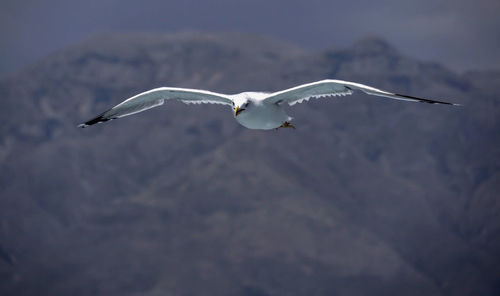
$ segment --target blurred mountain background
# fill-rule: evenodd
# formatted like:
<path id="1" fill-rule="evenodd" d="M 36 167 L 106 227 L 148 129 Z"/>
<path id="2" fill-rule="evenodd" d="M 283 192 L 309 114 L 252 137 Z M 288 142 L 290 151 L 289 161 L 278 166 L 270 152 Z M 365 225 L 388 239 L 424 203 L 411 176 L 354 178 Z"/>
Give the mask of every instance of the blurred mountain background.
<path id="1" fill-rule="evenodd" d="M 500 90 L 500 71 L 470 71 L 460 75 L 434 62 L 423 62 L 406 56 L 382 39 L 374 37 L 359 40 L 349 47 L 315 51 L 254 35 L 222 33 L 136 34 L 103 34 L 53 54 L 35 64 L 0 78 L 1 111 L 0 142 L 0 295 L 490 295 L 500 294 Z M 401 93 L 462 103 L 463 108 L 403 102 L 360 94 L 342 98 L 315 100 L 288 108 L 297 130 L 261 131 L 249 130 L 237 125 L 228 107 L 209 105 L 189 106 L 173 101 L 151 111 L 82 130 L 75 125 L 138 93 L 161 85 L 198 88 L 233 94 L 247 90 L 273 91 L 325 78 L 352 80 Z"/>

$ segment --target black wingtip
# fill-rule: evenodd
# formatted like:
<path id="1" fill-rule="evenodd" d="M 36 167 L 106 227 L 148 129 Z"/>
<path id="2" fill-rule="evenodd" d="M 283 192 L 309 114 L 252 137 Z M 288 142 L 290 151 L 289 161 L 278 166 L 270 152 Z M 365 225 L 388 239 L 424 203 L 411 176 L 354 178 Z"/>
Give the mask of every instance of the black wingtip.
<path id="1" fill-rule="evenodd" d="M 115 118 L 109 118 L 104 115 L 108 112 L 106 111 L 91 119 L 83 123 L 78 125 L 78 127 L 83 128 L 85 128 L 91 125 L 108 121 Z"/>
<path id="2" fill-rule="evenodd" d="M 441 104 L 458 106 L 462 106 L 463 105 L 459 104 L 447 102 L 435 100 L 426 99 L 402 94 L 399 94 L 395 93 L 395 95 L 402 97 L 411 99 L 426 103 L 433 104 Z"/>

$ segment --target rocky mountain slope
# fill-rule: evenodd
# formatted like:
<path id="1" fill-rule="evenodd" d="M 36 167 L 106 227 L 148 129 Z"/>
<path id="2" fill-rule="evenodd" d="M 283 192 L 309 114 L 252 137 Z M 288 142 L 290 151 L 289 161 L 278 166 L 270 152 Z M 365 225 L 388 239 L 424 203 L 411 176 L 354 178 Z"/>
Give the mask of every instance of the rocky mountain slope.
<path id="1" fill-rule="evenodd" d="M 381 39 L 363 39 L 348 48 L 334 48 L 320 52 L 310 52 L 269 39 L 245 35 L 192 33 L 173 35 L 103 35 L 53 54 L 35 65 L 1 79 L 0 171 L 0 294 L 5 295 L 385 295 L 497 295 L 500 290 L 500 187 L 500 101 L 496 87 L 483 81 L 497 81 L 498 72 L 473 72 L 460 76 L 435 63 L 418 61 L 405 56 Z M 465 104 L 460 108 L 401 102 L 359 94 L 339 99 L 318 100 L 288 108 L 298 130 L 251 131 L 236 124 L 228 107 L 208 105 L 187 106 L 173 101 L 151 111 L 82 130 L 75 125 L 136 93 L 158 86 L 180 86 L 232 93 L 248 90 L 274 90 L 325 78 L 354 80 L 402 93 L 424 97 L 445 99 Z"/>

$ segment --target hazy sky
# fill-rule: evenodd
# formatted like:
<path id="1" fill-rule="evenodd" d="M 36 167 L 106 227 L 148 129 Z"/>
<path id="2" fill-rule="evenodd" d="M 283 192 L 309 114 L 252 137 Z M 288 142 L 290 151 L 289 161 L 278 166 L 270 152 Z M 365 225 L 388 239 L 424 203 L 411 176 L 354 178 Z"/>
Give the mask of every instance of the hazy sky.
<path id="1" fill-rule="evenodd" d="M 458 71 L 477 68 L 500 69 L 500 33 L 499 0 L 423 0 L 415 1 L 393 0 L 370 1 L 364 0 L 333 1 L 313 0 L 288 1 L 256 0 L 249 1 L 227 0 L 196 1 L 190 0 L 173 1 L 89 0 L 85 1 L 61 0 L 2 0 L 0 6 L 0 73 L 4 73 L 33 62 L 51 52 L 101 32 L 145 31 L 150 32 L 203 31 L 239 31 L 272 36 L 312 49 L 322 49 L 332 46 L 348 46 L 354 41 L 366 35 L 378 35 L 385 38 L 404 54 L 426 60 L 440 61 L 449 67 Z"/>

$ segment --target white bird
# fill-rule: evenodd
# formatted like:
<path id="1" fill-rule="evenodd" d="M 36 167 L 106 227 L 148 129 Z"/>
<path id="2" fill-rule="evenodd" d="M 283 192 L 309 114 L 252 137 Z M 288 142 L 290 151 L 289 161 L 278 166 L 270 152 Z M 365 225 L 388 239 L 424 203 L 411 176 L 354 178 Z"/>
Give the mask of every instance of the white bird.
<path id="1" fill-rule="evenodd" d="M 291 119 L 282 107 L 285 103 L 292 105 L 314 98 L 351 95 L 357 89 L 367 94 L 400 100 L 436 104 L 459 105 L 457 104 L 393 93 L 382 90 L 358 83 L 339 80 L 323 80 L 297 86 L 292 88 L 272 93 L 258 92 L 246 92 L 230 95 L 195 89 L 164 87 L 153 89 L 134 96 L 78 126 L 83 128 L 95 124 L 137 113 L 163 104 L 165 100 L 176 99 L 188 104 L 192 103 L 196 104 L 207 103 L 228 105 L 232 108 L 235 119 L 246 128 L 266 130 L 283 127 L 294 128 L 290 123 Z"/>

